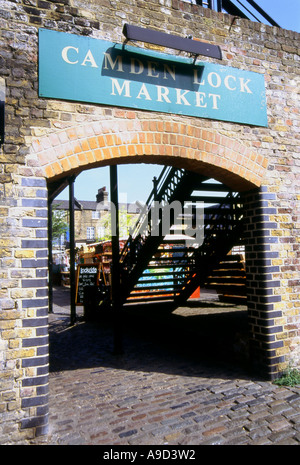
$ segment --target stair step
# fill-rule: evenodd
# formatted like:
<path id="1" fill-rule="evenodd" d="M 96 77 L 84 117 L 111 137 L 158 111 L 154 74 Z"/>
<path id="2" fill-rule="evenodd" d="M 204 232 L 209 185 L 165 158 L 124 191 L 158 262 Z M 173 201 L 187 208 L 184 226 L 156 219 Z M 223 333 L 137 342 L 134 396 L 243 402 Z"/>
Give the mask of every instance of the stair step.
<path id="1" fill-rule="evenodd" d="M 177 295 L 179 295 L 179 293 L 169 292 L 158 292 L 156 293 L 146 293 L 134 294 L 130 294 L 127 299 L 127 300 L 130 299 L 143 298 L 161 298 L 165 297 L 172 298 Z"/>
<path id="2" fill-rule="evenodd" d="M 237 277 L 239 278 L 229 277 L 225 278 L 211 277 L 213 278 L 208 278 L 207 281 L 210 285 L 229 285 L 227 284 L 236 285 L 244 285 L 246 282 L 246 278 L 241 277 L 243 278 Z"/>
<path id="3" fill-rule="evenodd" d="M 186 275 L 191 275 L 196 272 L 194 270 L 186 269 L 188 270 L 180 271 L 169 271 L 157 273 L 153 272 L 153 273 L 150 272 L 142 275 L 141 277 L 146 277 L 157 276 L 161 277 L 162 276 L 172 276 L 180 274 L 178 273 L 183 273 Z M 158 269 L 165 269 L 165 267 L 161 267 Z M 155 268 L 150 268 L 155 270 L 157 269 Z M 148 267 L 147 269 L 149 269 Z"/>
<path id="4" fill-rule="evenodd" d="M 211 279 L 215 277 L 228 277 L 226 276 L 235 277 L 245 277 L 245 270 L 242 268 L 236 269 L 238 268 L 230 268 L 226 269 L 214 269 L 208 277 L 208 279 Z"/>
<path id="5" fill-rule="evenodd" d="M 138 299 L 139 298 L 130 299 L 130 297 L 128 298 L 126 302 L 127 304 L 131 303 L 133 304 L 142 302 L 145 303 L 155 302 L 164 301 L 173 301 L 175 296 L 171 295 L 170 296 L 166 296 L 154 297 L 148 299 L 144 298 Z"/>
<path id="6" fill-rule="evenodd" d="M 174 265 L 167 266 L 166 264 L 161 264 L 159 265 L 149 265 L 145 268 L 148 269 L 159 269 L 174 268 L 178 267 L 178 264 Z M 182 268 L 185 268 L 183 267 L 185 266 L 181 265 Z"/>
<path id="7" fill-rule="evenodd" d="M 244 270 L 244 266 L 242 262 L 238 263 L 237 262 L 235 267 L 230 263 L 222 263 L 220 267 L 218 269 L 217 267 L 212 270 L 212 273 L 217 273 L 222 271 L 226 273 L 229 270 L 240 270 L 240 271 Z"/>
<path id="8" fill-rule="evenodd" d="M 166 290 L 170 292 L 174 292 L 174 290 L 180 290 L 182 286 L 170 284 L 168 285 L 162 285 L 152 286 L 134 287 L 132 291 L 132 293 L 139 292 L 150 291 L 155 292 L 159 290 Z"/>
<path id="9" fill-rule="evenodd" d="M 229 285 L 231 284 L 225 285 L 221 285 L 205 284 L 205 287 L 208 289 L 215 289 L 218 293 L 234 295 L 238 294 L 242 295 L 246 293 L 246 287 L 243 285 Z"/>
<path id="10" fill-rule="evenodd" d="M 135 286 L 142 286 L 145 284 L 150 284 L 159 285 L 163 283 L 168 283 L 168 281 L 171 285 L 175 282 L 174 281 L 182 280 L 185 278 L 181 277 L 175 277 L 177 278 L 172 279 L 174 278 L 165 279 L 149 280 L 141 281 L 139 280 Z"/>
<path id="11" fill-rule="evenodd" d="M 163 248 L 159 248 L 157 251 L 157 253 L 187 253 L 191 252 L 191 253 L 195 251 L 195 248 L 193 247 L 182 247 L 176 246 L 174 247 L 169 249 Z M 164 245 L 170 245 L 174 243 L 171 241 L 164 241 Z"/>
<path id="12" fill-rule="evenodd" d="M 206 191 L 211 192 L 222 192 L 227 193 L 232 192 L 232 190 L 226 186 L 222 184 L 218 184 L 206 182 L 204 182 L 199 185 L 200 186 L 195 188 L 195 191 L 206 192 Z"/>
<path id="13" fill-rule="evenodd" d="M 208 216 L 210 215 L 205 215 L 204 218 L 204 224 L 205 228 L 207 226 L 218 225 L 221 227 L 231 225 L 235 225 L 239 223 L 239 218 L 232 218 L 230 213 L 225 212 L 216 217 L 216 215 Z"/>
<path id="14" fill-rule="evenodd" d="M 239 214 L 243 213 L 243 208 L 236 205 L 234 205 L 226 206 L 226 208 L 222 208 L 221 211 L 219 205 L 211 205 L 213 206 L 205 207 L 204 212 L 205 217 L 211 215 L 219 215 L 222 213 L 235 214 Z"/>
<path id="15" fill-rule="evenodd" d="M 192 203 L 193 202 L 202 202 L 215 205 L 215 206 L 219 204 L 224 204 L 226 199 L 226 205 L 241 204 L 241 200 L 238 198 L 229 198 L 220 196 L 198 195 L 191 195 L 190 199 Z"/>

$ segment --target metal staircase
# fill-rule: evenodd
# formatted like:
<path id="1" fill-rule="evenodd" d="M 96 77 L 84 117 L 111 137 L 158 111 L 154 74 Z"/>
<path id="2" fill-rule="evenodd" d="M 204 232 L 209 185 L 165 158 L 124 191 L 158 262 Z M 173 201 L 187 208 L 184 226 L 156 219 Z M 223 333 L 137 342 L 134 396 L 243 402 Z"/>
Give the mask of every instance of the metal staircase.
<path id="1" fill-rule="evenodd" d="M 172 301 L 178 305 L 190 297 L 199 285 L 203 285 L 212 271 L 234 246 L 239 242 L 242 230 L 242 207 L 238 193 L 228 192 L 227 186 L 210 182 L 207 178 L 185 170 L 165 167 L 158 179 L 154 181 L 154 187 L 138 220 L 121 254 L 120 260 L 122 272 L 122 286 L 123 302 L 130 303 L 165 301 Z M 171 234 L 173 226 L 183 219 L 174 217 L 170 219 L 171 230 L 167 233 L 162 227 L 164 212 L 163 208 L 160 217 L 156 219 L 156 224 L 151 216 L 156 201 L 162 206 L 169 205 L 175 200 L 183 203 L 189 201 L 194 207 L 193 213 L 194 225 L 196 216 L 202 213 L 195 207 L 206 205 L 204 210 L 203 237 L 203 243 L 191 246 L 182 236 Z M 216 190 L 220 195 L 216 197 Z"/>
<path id="2" fill-rule="evenodd" d="M 159 258 L 161 247 L 165 234 L 163 227 L 164 209 L 168 209 L 172 202 L 176 201 L 182 204 L 189 199 L 196 186 L 199 186 L 206 178 L 187 171 L 183 169 L 165 167 L 162 171 L 158 179 L 154 179 L 154 186 L 140 215 L 120 255 L 120 261 L 122 269 L 122 279 L 124 295 L 128 295 L 128 293 L 138 281 L 148 266 L 152 266 L 153 258 L 156 253 L 156 268 L 159 264 L 167 263 L 163 256 Z M 153 212 L 158 211 L 158 207 L 160 215 L 153 219 Z M 177 218 L 170 217 L 170 227 Z"/>
<path id="3" fill-rule="evenodd" d="M 225 257 L 211 272 L 206 278 L 205 287 L 207 289 L 213 289 L 217 292 L 220 301 L 234 303 L 245 304 L 247 298 L 246 293 L 246 275 L 244 259 L 242 255 L 238 254 L 230 254 Z"/>
<path id="4" fill-rule="evenodd" d="M 191 0 L 192 2 L 204 7 L 215 10 L 219 12 L 223 12 L 235 16 L 251 20 L 257 22 L 261 22 L 269 24 L 272 26 L 280 27 L 278 23 L 269 15 L 253 0 Z"/>

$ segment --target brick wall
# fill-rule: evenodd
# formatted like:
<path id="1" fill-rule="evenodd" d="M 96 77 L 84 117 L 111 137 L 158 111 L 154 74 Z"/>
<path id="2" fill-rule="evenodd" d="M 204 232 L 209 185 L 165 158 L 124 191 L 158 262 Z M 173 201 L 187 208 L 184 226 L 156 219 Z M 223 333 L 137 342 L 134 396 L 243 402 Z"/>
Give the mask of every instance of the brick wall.
<path id="1" fill-rule="evenodd" d="M 201 127 L 201 122 L 191 121 L 183 123 L 178 116 L 177 121 L 150 120 L 140 112 L 115 110 L 110 118 L 98 114 L 98 121 L 63 130 L 57 131 L 54 136 L 50 134 L 34 140 L 28 162 L 32 165 L 36 165 L 43 169 L 44 175 L 49 180 L 55 180 L 69 173 L 76 172 L 88 164 L 93 167 L 116 163 L 138 163 L 143 162 L 154 163 L 162 161 L 167 164 L 184 165 L 186 169 L 195 170 L 208 175 L 214 175 L 234 189 L 247 190 L 260 185 L 267 166 L 267 159 L 256 150 L 224 135 Z"/>
<path id="2" fill-rule="evenodd" d="M 0 436 L 2 443 L 15 442 L 47 431 L 48 359 L 47 328 L 47 183 L 58 177 L 78 172 L 87 166 L 92 167 L 119 161 L 142 161 L 172 163 L 215 177 L 240 190 L 252 192 L 245 193 L 248 241 L 247 248 L 247 265 L 251 346 L 256 359 L 266 375 L 274 378 L 289 363 L 300 366 L 299 346 L 299 223 L 299 34 L 223 15 L 179 0 L 94 0 L 90 2 L 75 0 L 34 0 L 26 1 L 0 0 L 0 72 L 6 83 L 6 140 L 0 151 L 0 209 L 1 213 L 0 266 L 1 285 L 0 294 L 0 365 L 1 369 Z M 189 35 L 220 45 L 223 53 L 222 64 L 260 73 L 265 76 L 269 127 L 265 128 L 192 118 L 43 99 L 38 97 L 38 31 L 41 27 L 119 42 L 123 42 L 122 27 L 125 22 L 153 28 L 183 36 Z"/>
<path id="3" fill-rule="evenodd" d="M 293 353 L 295 357 L 292 363 L 297 364 L 298 351 L 293 350 L 299 343 L 299 323 L 297 309 L 299 302 L 299 295 L 290 293 L 286 283 L 289 281 L 281 278 L 285 275 L 280 272 L 284 261 L 280 258 L 283 254 L 285 240 L 281 240 L 283 232 L 277 222 L 276 194 L 268 192 L 267 187 L 262 187 L 260 191 L 245 195 L 246 227 L 246 265 L 248 289 L 248 303 L 249 327 L 251 358 L 259 371 L 262 366 L 266 367 L 271 378 L 276 377 L 277 373 L 286 367 L 286 358 Z M 290 266 L 288 276 L 296 275 L 298 267 Z M 289 237 L 288 243 L 295 243 Z"/>

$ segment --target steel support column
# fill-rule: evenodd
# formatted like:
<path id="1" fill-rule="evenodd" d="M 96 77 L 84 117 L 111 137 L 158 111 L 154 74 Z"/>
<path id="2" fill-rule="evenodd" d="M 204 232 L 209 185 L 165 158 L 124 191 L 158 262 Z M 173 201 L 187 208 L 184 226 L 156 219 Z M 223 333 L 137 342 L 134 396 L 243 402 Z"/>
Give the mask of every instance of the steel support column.
<path id="1" fill-rule="evenodd" d="M 74 209 L 75 202 L 74 199 L 74 188 L 75 176 L 71 176 L 68 180 L 69 186 L 69 218 L 70 240 L 70 302 L 71 306 L 70 317 L 70 321 L 71 325 L 74 325 L 76 318 L 76 314 L 75 293 L 76 289 L 75 274 L 75 232 Z"/>
<path id="2" fill-rule="evenodd" d="M 117 166 L 110 166 L 110 180 L 111 202 L 113 204 L 111 210 L 111 223 L 112 245 L 112 264 L 111 275 L 112 297 L 112 306 L 114 322 L 114 353 L 119 354 L 123 352 L 122 335 L 122 318 L 120 292 L 121 292 L 120 279 L 119 245 L 119 213 L 118 190 L 118 185 Z"/>

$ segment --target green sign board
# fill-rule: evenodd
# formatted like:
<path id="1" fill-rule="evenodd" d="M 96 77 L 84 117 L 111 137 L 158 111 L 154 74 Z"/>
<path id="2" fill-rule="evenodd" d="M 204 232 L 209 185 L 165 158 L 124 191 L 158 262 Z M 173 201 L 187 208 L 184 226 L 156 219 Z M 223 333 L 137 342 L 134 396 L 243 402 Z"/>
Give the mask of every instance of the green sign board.
<path id="1" fill-rule="evenodd" d="M 139 48 L 87 37 L 49 30 L 39 29 L 39 96 L 43 97 L 114 106 L 184 115 L 267 127 L 267 118 L 264 75 L 208 62 L 197 62 L 193 59 L 159 53 Z"/>

